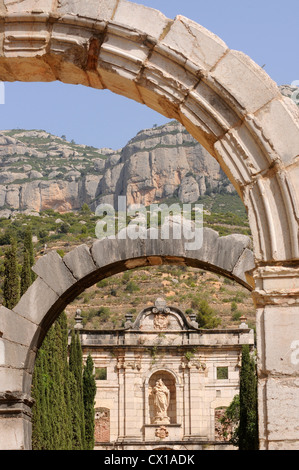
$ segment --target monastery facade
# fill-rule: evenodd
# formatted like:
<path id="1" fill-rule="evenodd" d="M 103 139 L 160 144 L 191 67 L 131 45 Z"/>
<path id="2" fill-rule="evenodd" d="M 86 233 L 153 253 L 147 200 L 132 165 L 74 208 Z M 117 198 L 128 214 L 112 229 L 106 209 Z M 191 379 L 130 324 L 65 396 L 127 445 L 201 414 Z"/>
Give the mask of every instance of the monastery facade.
<path id="1" fill-rule="evenodd" d="M 169 307 L 163 299 L 157 299 L 155 305 L 145 308 L 132 323 L 131 315 L 126 315 L 126 322 L 123 329 L 113 330 L 84 330 L 78 316 L 76 326 L 80 334 L 84 362 L 90 352 L 94 363 L 97 389 L 95 400 L 95 450 L 137 450 L 170 449 L 174 450 L 227 449 L 233 448 L 223 440 L 219 418 L 230 404 L 234 396 L 239 393 L 239 376 L 243 343 L 254 346 L 254 334 L 244 322 L 237 329 L 200 330 L 194 316 L 187 318 L 182 311 L 175 307 Z"/>

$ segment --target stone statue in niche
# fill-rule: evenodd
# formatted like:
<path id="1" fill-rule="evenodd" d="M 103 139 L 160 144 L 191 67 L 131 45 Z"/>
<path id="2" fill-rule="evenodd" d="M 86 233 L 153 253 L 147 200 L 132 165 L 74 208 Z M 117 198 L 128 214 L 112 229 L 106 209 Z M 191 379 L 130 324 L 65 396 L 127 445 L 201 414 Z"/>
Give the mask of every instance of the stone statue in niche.
<path id="1" fill-rule="evenodd" d="M 154 424 L 170 424 L 170 419 L 167 413 L 170 401 L 170 392 L 164 383 L 162 379 L 158 379 L 155 386 L 149 391 L 153 396 L 155 416 L 154 417 Z"/>

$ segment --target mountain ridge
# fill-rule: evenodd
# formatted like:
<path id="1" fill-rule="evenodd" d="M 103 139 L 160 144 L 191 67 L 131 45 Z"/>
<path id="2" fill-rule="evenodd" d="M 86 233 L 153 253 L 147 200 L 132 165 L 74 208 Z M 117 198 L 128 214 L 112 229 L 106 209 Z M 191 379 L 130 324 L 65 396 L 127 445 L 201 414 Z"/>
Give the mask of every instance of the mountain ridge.
<path id="1" fill-rule="evenodd" d="M 53 209 L 59 212 L 79 210 L 85 202 L 94 208 L 101 202 L 115 204 L 119 195 L 127 196 L 127 204 L 140 203 L 147 205 L 167 198 L 176 197 L 182 202 L 194 202 L 210 188 L 217 190 L 224 188 L 229 192 L 233 190 L 218 164 L 208 153 L 179 123 L 173 121 L 162 126 L 141 131 L 122 149 L 115 151 L 111 149 L 97 149 L 67 141 L 60 137 L 54 136 L 44 131 L 33 130 L 29 131 L 20 130 L 0 131 L 0 216 L 7 216 L 16 211 L 26 212 Z"/>
<path id="2" fill-rule="evenodd" d="M 43 130 L 31 130 L 17 129 L 0 131 L 0 217 L 9 217 L 16 213 L 38 213 L 49 208 L 59 212 L 78 211 L 86 202 L 94 211 L 99 203 L 108 203 L 116 207 L 118 196 L 126 196 L 128 205 L 133 204 L 149 205 L 171 199 L 175 199 L 184 203 L 196 202 L 199 198 L 213 193 L 234 194 L 235 190 L 215 159 L 191 136 L 181 124 L 175 121 L 171 121 L 163 125 L 139 131 L 122 149 L 98 148 L 66 141 L 65 136 L 58 137 Z M 286 100 L 291 97 L 296 88 L 288 85 L 282 85 L 280 89 Z"/>

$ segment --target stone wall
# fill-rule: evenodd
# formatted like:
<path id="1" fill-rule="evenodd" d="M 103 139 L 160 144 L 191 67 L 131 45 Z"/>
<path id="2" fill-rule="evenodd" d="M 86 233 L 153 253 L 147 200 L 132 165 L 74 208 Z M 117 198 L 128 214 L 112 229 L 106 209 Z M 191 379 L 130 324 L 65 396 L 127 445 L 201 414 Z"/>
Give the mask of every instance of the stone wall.
<path id="1" fill-rule="evenodd" d="M 108 414 L 110 425 L 110 446 L 113 442 L 118 448 L 125 449 L 137 443 L 138 447 L 168 444 L 172 449 L 176 445 L 184 445 L 187 449 L 202 448 L 202 441 L 210 445 L 219 440 L 218 409 L 229 406 L 234 396 L 239 393 L 239 375 L 242 345 L 248 343 L 252 349 L 254 342 L 253 332 L 243 323 L 239 329 L 229 330 L 200 330 L 192 323 L 176 308 L 166 307 L 161 298 L 156 300 L 156 307 L 148 307 L 141 312 L 133 323 L 124 329 L 111 331 L 108 336 L 106 330 L 88 331 L 77 326 L 80 335 L 84 359 L 90 354 L 94 362 L 95 371 L 105 369 L 106 373 L 97 379 L 96 407 L 100 407 L 106 413 L 99 413 L 100 408 L 96 412 L 96 449 L 107 449 L 107 434 L 106 427 Z M 155 405 L 155 388 L 160 380 L 169 392 L 169 403 L 167 409 L 167 416 L 158 413 Z M 156 323 L 152 321 L 152 331 L 144 329 L 152 315 L 156 316 L 175 317 L 179 319 L 177 330 L 170 329 L 171 322 Z M 181 338 L 185 335 L 185 341 L 174 341 L 174 334 Z M 145 341 L 149 333 L 153 333 L 150 342 Z M 219 368 L 225 369 L 225 374 L 219 374 Z M 102 417 L 104 422 L 101 428 L 99 421 Z M 134 341 L 130 338 L 134 334 Z"/>

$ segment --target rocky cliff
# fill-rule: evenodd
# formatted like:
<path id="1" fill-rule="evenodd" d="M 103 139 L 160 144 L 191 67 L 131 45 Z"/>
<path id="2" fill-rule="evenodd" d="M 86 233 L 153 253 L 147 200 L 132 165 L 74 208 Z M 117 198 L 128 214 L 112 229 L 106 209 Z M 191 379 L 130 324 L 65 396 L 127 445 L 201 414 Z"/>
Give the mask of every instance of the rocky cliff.
<path id="1" fill-rule="evenodd" d="M 234 191 L 217 163 L 187 132 L 178 122 L 171 122 L 166 125 L 141 131 L 122 149 L 115 151 L 108 149 L 98 149 L 69 142 L 60 137 L 54 136 L 44 131 L 33 130 L 29 131 L 18 130 L 0 132 L 0 200 L 1 216 L 8 215 L 13 211 L 40 211 L 51 208 L 61 212 L 80 209 L 85 202 L 94 208 L 101 202 L 116 203 L 118 195 L 126 195 L 128 204 L 139 203 L 146 205 L 171 198 L 177 198 L 183 202 L 195 202 L 202 195 L 211 190 Z"/>
<path id="2" fill-rule="evenodd" d="M 233 192 L 234 189 L 217 163 L 206 151 L 185 129 L 181 124 L 174 121 L 165 125 L 140 131 L 123 149 L 115 151 L 111 149 L 98 149 L 65 141 L 63 137 L 54 136 L 44 131 L 29 130 L 0 131 L 0 216 L 8 217 L 13 211 L 31 212 L 35 211 L 39 212 L 49 208 L 62 212 L 80 209 L 85 202 L 94 210 L 99 203 L 106 202 L 116 205 L 118 195 L 126 195 L 128 204 L 139 203 L 146 205 L 176 198 L 185 203 L 197 201 L 199 197 L 210 192 Z M 281 88 L 286 97 L 292 94 L 293 88 L 286 86 Z"/>

